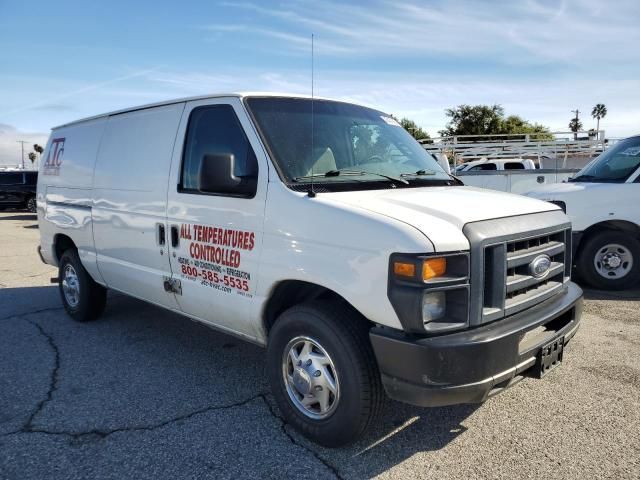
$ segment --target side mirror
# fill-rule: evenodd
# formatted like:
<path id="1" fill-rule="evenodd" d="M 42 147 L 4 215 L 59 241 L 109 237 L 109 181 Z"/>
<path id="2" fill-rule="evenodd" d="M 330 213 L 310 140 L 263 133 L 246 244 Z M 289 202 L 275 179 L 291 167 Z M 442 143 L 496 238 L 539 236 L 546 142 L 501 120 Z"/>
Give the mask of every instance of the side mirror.
<path id="1" fill-rule="evenodd" d="M 202 159 L 199 170 L 198 179 L 198 190 L 204 193 L 212 193 L 231 194 L 248 195 L 255 191 L 257 181 L 256 177 L 239 177 L 234 175 L 234 169 L 235 159 L 233 154 L 226 153 L 224 154 L 205 154 Z"/>

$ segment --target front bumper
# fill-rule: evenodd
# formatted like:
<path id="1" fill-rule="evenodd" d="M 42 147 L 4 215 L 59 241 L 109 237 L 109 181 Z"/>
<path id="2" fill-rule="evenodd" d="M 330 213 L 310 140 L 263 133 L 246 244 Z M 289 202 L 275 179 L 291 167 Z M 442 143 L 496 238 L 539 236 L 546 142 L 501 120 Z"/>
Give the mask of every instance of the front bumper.
<path id="1" fill-rule="evenodd" d="M 535 365 L 542 346 L 557 338 L 564 336 L 566 344 L 577 331 L 582 311 L 582 290 L 572 282 L 565 291 L 520 313 L 486 325 L 456 333 L 432 337 L 420 338 L 382 327 L 375 327 L 369 333 L 387 395 L 393 399 L 420 406 L 430 407 L 466 403 L 478 403 L 514 384 L 530 369 Z"/>

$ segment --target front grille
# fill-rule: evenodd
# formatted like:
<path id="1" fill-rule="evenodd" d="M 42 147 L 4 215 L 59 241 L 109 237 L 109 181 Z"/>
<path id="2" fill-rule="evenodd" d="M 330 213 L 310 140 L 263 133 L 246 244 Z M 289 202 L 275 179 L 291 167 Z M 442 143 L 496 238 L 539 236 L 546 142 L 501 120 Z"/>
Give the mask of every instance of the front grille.
<path id="1" fill-rule="evenodd" d="M 519 237 L 498 243 L 487 245 L 485 249 L 485 281 L 482 313 L 484 322 L 493 320 L 502 316 L 508 316 L 542 301 L 560 291 L 569 277 L 570 236 L 570 229 L 564 228 L 553 232 L 546 232 L 542 234 L 526 233 Z M 544 254 L 550 258 L 550 267 L 543 276 L 537 278 L 531 270 L 532 262 Z"/>
<path id="2" fill-rule="evenodd" d="M 547 297 L 549 293 L 553 293 L 561 288 L 564 282 L 566 258 L 566 232 L 563 230 L 555 233 L 507 242 L 506 247 L 505 316 L 525 307 L 533 301 L 538 300 L 542 297 Z M 550 268 L 543 277 L 537 278 L 530 272 L 530 264 L 541 255 L 547 255 L 551 260 Z"/>
<path id="3" fill-rule="evenodd" d="M 498 320 L 533 306 L 564 290 L 570 277 L 571 255 L 571 226 L 563 212 L 558 210 L 539 213 L 494 219 L 470 223 L 464 226 L 463 231 L 469 240 L 471 249 L 470 262 L 470 325 L 479 325 Z M 534 260 L 541 255 L 549 255 L 550 267 L 547 273 L 539 278 L 532 274 L 531 265 Z"/>

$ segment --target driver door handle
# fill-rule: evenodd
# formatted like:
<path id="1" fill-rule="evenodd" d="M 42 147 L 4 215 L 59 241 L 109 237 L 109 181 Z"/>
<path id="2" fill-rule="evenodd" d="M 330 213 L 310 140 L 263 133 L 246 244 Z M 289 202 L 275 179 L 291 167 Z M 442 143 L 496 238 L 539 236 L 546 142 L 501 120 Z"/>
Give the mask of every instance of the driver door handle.
<path id="1" fill-rule="evenodd" d="M 171 228 L 171 246 L 174 247 L 178 247 L 179 245 L 179 235 L 178 226 L 176 225 L 172 225 Z"/>

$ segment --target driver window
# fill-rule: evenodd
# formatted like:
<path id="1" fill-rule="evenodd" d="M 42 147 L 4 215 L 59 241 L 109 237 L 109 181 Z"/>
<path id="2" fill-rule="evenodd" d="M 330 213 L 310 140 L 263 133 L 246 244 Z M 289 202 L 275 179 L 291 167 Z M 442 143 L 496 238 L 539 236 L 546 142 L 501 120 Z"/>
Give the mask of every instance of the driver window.
<path id="1" fill-rule="evenodd" d="M 238 177 L 251 177 L 257 175 L 258 169 L 256 157 L 243 129 L 231 105 L 213 105 L 195 108 L 190 115 L 184 150 L 181 176 L 180 191 L 198 193 L 198 172 L 203 158 L 205 154 L 228 153 L 233 154 L 235 160 L 234 169 L 234 175 Z"/>

